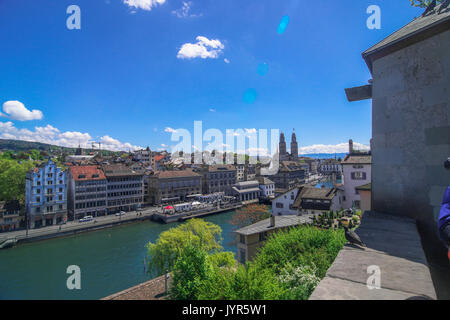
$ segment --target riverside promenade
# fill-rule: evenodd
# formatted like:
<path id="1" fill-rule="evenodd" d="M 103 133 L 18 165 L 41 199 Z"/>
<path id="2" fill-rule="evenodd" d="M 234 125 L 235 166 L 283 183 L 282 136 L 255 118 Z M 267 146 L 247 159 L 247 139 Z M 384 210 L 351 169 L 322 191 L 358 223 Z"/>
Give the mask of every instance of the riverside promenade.
<path id="1" fill-rule="evenodd" d="M 152 220 L 160 222 L 167 223 L 179 222 L 194 218 L 199 218 L 210 215 L 229 211 L 237 209 L 242 207 L 245 205 L 240 202 L 238 203 L 230 203 L 219 206 L 214 206 L 210 205 L 206 207 L 199 210 L 183 212 L 172 214 L 168 214 L 161 212 L 155 212 L 152 216 Z"/>
<path id="2" fill-rule="evenodd" d="M 145 210 L 128 212 L 121 216 L 112 215 L 97 217 L 95 217 L 93 221 L 86 222 L 70 221 L 65 224 L 44 227 L 35 229 L 21 230 L 10 232 L 0 233 L 0 247 L 5 241 L 12 240 L 16 243 L 21 243 L 30 242 L 48 239 L 76 234 L 84 232 L 97 230 L 124 224 L 152 219 L 152 215 L 161 209 L 154 207 Z"/>
<path id="3" fill-rule="evenodd" d="M 86 232 L 98 230 L 120 225 L 148 220 L 165 223 L 180 222 L 193 218 L 198 218 L 210 215 L 230 211 L 242 207 L 243 203 L 234 203 L 232 204 L 226 204 L 219 206 L 208 205 L 199 210 L 178 213 L 173 215 L 163 213 L 162 207 L 153 207 L 138 211 L 128 212 L 121 216 L 112 215 L 97 217 L 92 221 L 86 222 L 70 221 L 65 224 L 44 227 L 35 229 L 21 230 L 10 232 L 0 233 L 0 250 L 5 243 L 13 245 L 20 243 L 32 242 L 54 238 L 68 236 Z M 6 248 L 10 246 L 10 245 L 4 247 Z"/>

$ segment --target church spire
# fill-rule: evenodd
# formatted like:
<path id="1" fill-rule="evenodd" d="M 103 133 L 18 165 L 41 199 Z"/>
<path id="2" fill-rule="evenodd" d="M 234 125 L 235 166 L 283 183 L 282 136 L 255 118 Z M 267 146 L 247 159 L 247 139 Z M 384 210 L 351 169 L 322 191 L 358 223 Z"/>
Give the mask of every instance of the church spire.
<path id="1" fill-rule="evenodd" d="M 279 148 L 279 152 L 280 156 L 282 156 L 286 154 L 287 153 L 286 148 L 286 143 L 284 133 L 281 133 L 280 137 Z"/>
<path id="2" fill-rule="evenodd" d="M 292 134 L 291 143 L 291 157 L 293 160 L 297 160 L 298 158 L 298 144 L 296 139 L 296 135 L 294 131 Z M 295 129 L 292 130 L 295 131 Z"/>

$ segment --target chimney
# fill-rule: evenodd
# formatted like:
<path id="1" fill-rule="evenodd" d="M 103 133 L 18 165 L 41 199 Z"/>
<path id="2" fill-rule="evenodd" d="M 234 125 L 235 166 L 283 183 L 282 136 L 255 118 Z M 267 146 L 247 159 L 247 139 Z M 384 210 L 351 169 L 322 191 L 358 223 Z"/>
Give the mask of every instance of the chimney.
<path id="1" fill-rule="evenodd" d="M 353 152 L 353 142 L 351 138 L 349 141 L 349 154 L 352 154 Z"/>
<path id="2" fill-rule="evenodd" d="M 270 223 L 269 227 L 275 227 L 275 216 L 272 214 L 270 217 Z"/>

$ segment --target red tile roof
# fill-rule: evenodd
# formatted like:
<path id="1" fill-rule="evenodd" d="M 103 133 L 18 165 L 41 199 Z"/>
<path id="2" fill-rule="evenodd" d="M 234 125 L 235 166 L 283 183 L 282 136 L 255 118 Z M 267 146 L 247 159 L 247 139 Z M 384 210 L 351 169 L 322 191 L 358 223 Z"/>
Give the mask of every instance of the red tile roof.
<path id="1" fill-rule="evenodd" d="M 159 161 L 163 159 L 164 157 L 164 155 L 156 155 L 155 157 L 155 161 Z"/>
<path id="2" fill-rule="evenodd" d="M 73 178 L 77 181 L 98 180 L 105 180 L 106 178 L 102 170 L 100 169 L 96 166 L 72 166 L 69 168 Z"/>

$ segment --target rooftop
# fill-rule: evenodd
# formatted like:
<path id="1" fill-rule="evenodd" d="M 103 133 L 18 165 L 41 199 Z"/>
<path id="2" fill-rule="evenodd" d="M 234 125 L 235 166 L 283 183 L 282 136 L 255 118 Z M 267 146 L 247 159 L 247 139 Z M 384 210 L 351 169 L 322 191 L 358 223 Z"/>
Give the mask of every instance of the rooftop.
<path id="1" fill-rule="evenodd" d="M 138 172 L 135 171 L 124 165 L 118 164 L 114 164 L 110 165 L 103 165 L 102 168 L 106 177 L 127 176 L 136 176 L 143 175 L 142 173 Z"/>
<path id="2" fill-rule="evenodd" d="M 302 163 L 295 161 L 281 161 L 280 164 L 281 164 L 279 172 L 280 171 L 294 171 L 303 170 L 303 168 Z"/>
<path id="3" fill-rule="evenodd" d="M 231 165 L 212 165 L 208 166 L 208 172 L 224 171 L 228 171 L 232 170 L 232 171 L 236 170 L 235 166 Z"/>
<path id="4" fill-rule="evenodd" d="M 257 182 L 258 180 L 259 184 L 264 185 L 274 184 L 274 182 L 268 178 L 266 177 L 259 176 L 258 178 L 257 176 Z"/>
<path id="5" fill-rule="evenodd" d="M 18 200 L 11 200 L 9 201 L 0 201 L 0 212 L 6 211 L 7 212 L 17 211 L 20 210 L 20 204 Z"/>
<path id="6" fill-rule="evenodd" d="M 336 196 L 337 189 L 333 188 L 332 189 L 326 188 L 303 187 L 299 192 L 296 198 L 292 207 L 294 208 L 313 209 L 316 207 L 321 207 L 317 209 L 324 210 L 329 210 L 331 203 L 331 200 Z M 326 200 L 330 201 L 328 204 L 322 204 L 320 205 L 306 203 L 303 201 L 307 199 L 318 200 Z"/>
<path id="7" fill-rule="evenodd" d="M 242 187 L 259 186 L 259 182 L 255 180 L 251 181 L 243 181 L 236 183 L 236 186 Z"/>
<path id="8" fill-rule="evenodd" d="M 194 177 L 201 177 L 201 175 L 189 169 L 185 170 L 175 170 L 159 171 L 155 172 L 154 176 L 160 178 L 164 179 L 173 178 Z"/>
<path id="9" fill-rule="evenodd" d="M 370 155 L 347 155 L 343 161 L 341 162 L 343 165 L 348 164 L 371 164 L 372 162 L 372 156 Z"/>
<path id="10" fill-rule="evenodd" d="M 281 228 L 291 227 L 296 226 L 302 224 L 312 223 L 312 215 L 304 215 L 300 216 L 274 216 L 275 220 L 275 226 L 270 228 L 270 218 L 258 222 L 249 226 L 239 229 L 235 231 L 237 234 L 248 235 L 264 232 Z"/>
<path id="11" fill-rule="evenodd" d="M 356 190 L 365 191 L 371 191 L 371 183 L 369 183 L 355 188 Z"/>
<path id="12" fill-rule="evenodd" d="M 232 189 L 236 192 L 240 194 L 243 194 L 251 192 L 260 192 L 260 189 L 258 187 L 248 188 L 244 188 L 240 189 L 236 187 L 232 187 Z"/>
<path id="13" fill-rule="evenodd" d="M 450 2 L 447 1 L 433 8 L 431 7 L 425 11 L 423 15 L 415 19 L 405 26 L 392 34 L 367 50 L 362 54 L 371 72 L 373 61 L 384 56 L 413 44 L 450 28 Z"/>
<path id="14" fill-rule="evenodd" d="M 69 169 L 71 174 L 75 181 L 101 180 L 105 180 L 106 178 L 102 170 L 96 166 L 70 166 Z"/>
<path id="15" fill-rule="evenodd" d="M 166 297 L 165 290 L 165 280 L 164 275 L 143 283 L 114 294 L 101 299 L 102 300 L 162 300 Z"/>

